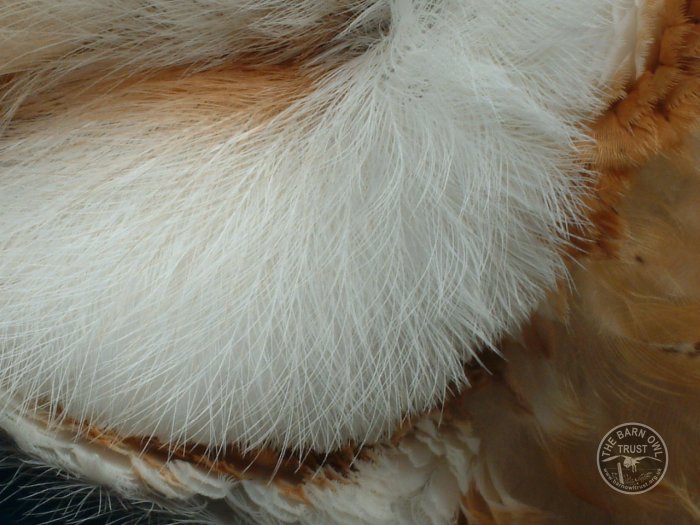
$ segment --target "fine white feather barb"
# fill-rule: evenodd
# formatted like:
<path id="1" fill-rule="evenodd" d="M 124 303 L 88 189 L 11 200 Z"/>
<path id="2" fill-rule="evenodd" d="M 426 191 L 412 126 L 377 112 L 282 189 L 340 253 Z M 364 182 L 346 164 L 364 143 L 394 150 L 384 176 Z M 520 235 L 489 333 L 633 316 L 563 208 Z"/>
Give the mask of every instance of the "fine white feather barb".
<path id="1" fill-rule="evenodd" d="M 699 519 L 694 444 L 699 313 L 695 267 L 698 144 L 682 137 L 700 112 L 693 95 L 698 69 L 700 3 L 623 1 L 325 2 L 68 2 L 57 4 L 22 0 L 1 5 L 0 83 L 5 125 L 0 144 L 0 425 L 27 454 L 133 499 L 158 502 L 200 523 L 430 523 L 690 523 Z M 609 427 L 642 412 L 666 438 L 673 458 L 685 453 L 688 466 L 674 467 L 653 497 L 624 504 L 606 489 L 582 454 Z M 391 440 L 384 439 L 405 416 L 424 411 L 443 400 L 448 385 L 466 382 L 463 364 L 480 346 L 493 347 L 505 332 L 519 333 L 498 346 L 509 361 L 448 406 L 417 417 Z M 565 269 L 561 251 L 572 227 L 581 228 L 581 198 L 597 232 L 609 234 L 571 271 L 570 289 L 545 301 L 524 327 L 518 327 Z M 626 93 L 593 127 L 596 180 L 577 159 L 591 142 L 585 131 L 598 113 Z M 245 468 L 227 463 L 224 446 L 233 442 L 255 457 Z M 350 441 L 353 464 L 336 471 L 333 449 Z M 317 472 L 303 467 L 310 448 L 322 451 Z M 612 209 L 619 222 L 605 230 L 599 216 Z M 205 451 L 186 455 L 177 445 L 198 442 Z M 292 450 L 278 458 L 262 445 Z M 663 150 L 674 159 L 648 157 Z"/>
<path id="2" fill-rule="evenodd" d="M 196 441 L 214 447 L 234 441 L 250 446 L 329 450 L 353 440 L 364 443 L 389 434 L 402 417 L 429 409 L 444 398 L 448 384 L 463 384 L 462 362 L 518 325 L 565 271 L 560 252 L 569 228 L 580 220 L 577 208 L 586 177 L 576 160 L 585 124 L 606 106 L 607 91 L 628 71 L 634 47 L 620 36 L 632 32 L 638 7 L 625 0 L 380 2 L 191 2 L 32 2 L 15 0 L 0 7 L 4 46 L 0 69 L 7 74 L 2 95 L 9 119 L 0 142 L 0 378 L 7 389 L 29 401 L 43 399 L 62 404 L 64 413 L 128 435 L 152 435 L 173 443 Z"/>

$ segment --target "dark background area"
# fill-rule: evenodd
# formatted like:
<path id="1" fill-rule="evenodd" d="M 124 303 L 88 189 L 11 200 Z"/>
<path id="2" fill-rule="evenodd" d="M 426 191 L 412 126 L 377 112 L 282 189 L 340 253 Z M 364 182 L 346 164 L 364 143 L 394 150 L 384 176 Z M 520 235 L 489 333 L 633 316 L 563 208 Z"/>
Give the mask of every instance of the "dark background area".
<path id="1" fill-rule="evenodd" d="M 75 478 L 58 471 L 27 461 L 26 457 L 17 451 L 10 440 L 0 434 L 0 525 L 106 525 L 165 524 L 163 516 L 132 504 L 100 488 L 88 485 Z"/>

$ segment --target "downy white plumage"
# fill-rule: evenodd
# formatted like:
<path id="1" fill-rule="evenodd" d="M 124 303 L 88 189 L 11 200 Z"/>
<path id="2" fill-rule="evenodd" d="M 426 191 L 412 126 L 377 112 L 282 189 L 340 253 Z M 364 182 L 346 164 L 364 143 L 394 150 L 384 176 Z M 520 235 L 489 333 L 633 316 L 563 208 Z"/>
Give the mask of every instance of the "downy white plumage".
<path id="1" fill-rule="evenodd" d="M 697 408 L 700 397 L 700 326 L 698 141 L 688 133 L 700 120 L 700 0 L 239 1 L 235 0 L 7 0 L 0 7 L 0 428 L 33 463 L 69 473 L 88 484 L 80 495 L 107 490 L 134 503 L 161 506 L 179 522 L 298 524 L 610 524 L 698 523 Z M 633 499 L 619 495 L 602 482 L 592 456 L 598 441 L 614 424 L 643 420 L 664 436 L 671 463 L 659 488 Z M 576 252 L 565 244 L 570 233 L 581 234 Z M 476 357 L 488 364 L 488 372 L 464 363 Z"/>
<path id="2" fill-rule="evenodd" d="M 530 0 L 306 2 L 184 1 L 61 2 L 14 0 L 0 6 L 0 73 L 7 75 L 1 99 L 6 116 L 0 144 L 0 384 L 28 410 L 40 399 L 62 406 L 62 414 L 128 435 L 155 436 L 172 443 L 195 441 L 214 447 L 235 442 L 251 447 L 269 444 L 280 448 L 330 450 L 349 441 L 368 442 L 387 435 L 406 416 L 437 405 L 451 385 L 464 383 L 463 362 L 520 323 L 563 272 L 561 248 L 569 227 L 579 220 L 579 198 L 587 175 L 577 161 L 585 124 L 604 108 L 613 85 L 633 69 L 638 5 L 630 0 Z M 309 82 L 256 78 L 250 56 Z M 190 67 L 165 79 L 155 72 L 176 66 Z M 260 88 L 245 91 L 251 77 Z"/>

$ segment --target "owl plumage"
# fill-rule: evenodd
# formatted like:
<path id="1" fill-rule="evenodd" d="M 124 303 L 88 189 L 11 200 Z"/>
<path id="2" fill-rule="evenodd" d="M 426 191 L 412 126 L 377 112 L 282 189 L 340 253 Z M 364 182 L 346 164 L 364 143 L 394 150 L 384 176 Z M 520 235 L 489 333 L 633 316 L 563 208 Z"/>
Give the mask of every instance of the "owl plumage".
<path id="1" fill-rule="evenodd" d="M 700 2 L 695 0 L 419 1 L 176 1 L 60 2 L 13 0 L 0 7 L 0 342 L 0 426 L 26 455 L 134 501 L 149 501 L 197 523 L 391 524 L 694 523 L 700 520 L 697 438 L 700 433 L 700 281 L 694 247 L 699 244 Z M 601 437 L 618 423 L 644 420 L 665 438 L 671 463 L 661 484 L 634 498 L 611 491 L 600 478 L 594 456 Z"/>

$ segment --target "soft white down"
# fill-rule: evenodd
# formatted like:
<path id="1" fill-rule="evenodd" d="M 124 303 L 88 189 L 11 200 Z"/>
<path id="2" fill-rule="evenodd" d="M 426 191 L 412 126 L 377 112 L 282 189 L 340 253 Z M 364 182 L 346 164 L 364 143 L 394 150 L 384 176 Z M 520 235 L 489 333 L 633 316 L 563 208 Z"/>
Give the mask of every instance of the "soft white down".
<path id="1" fill-rule="evenodd" d="M 5 96 L 7 116 L 0 140 L 0 385 L 30 405 L 38 399 L 60 404 L 66 414 L 129 435 L 155 435 L 168 442 L 192 440 L 215 446 L 227 443 L 327 450 L 350 441 L 370 442 L 392 431 L 405 415 L 429 409 L 443 398 L 449 385 L 464 383 L 463 363 L 519 323 L 563 274 L 561 243 L 575 220 L 585 176 L 577 161 L 577 146 L 586 140 L 584 125 L 606 106 L 606 91 L 630 65 L 632 49 L 621 35 L 635 32 L 636 8 L 633 0 L 302 1 L 176 0 L 63 1 L 11 0 L 0 5 L 1 26 L 12 28 L 0 47 L 0 73 L 17 73 L 16 85 Z M 314 85 L 274 117 L 251 123 L 244 112 L 208 106 L 191 93 L 143 100 L 122 90 L 68 105 L 33 120 L 8 119 L 30 96 L 44 97 L 71 74 L 95 67 L 115 77 L 192 63 L 194 73 L 270 46 L 269 62 L 280 62 L 303 49 L 308 36 L 333 13 L 343 14 L 330 43 L 307 60 L 318 76 Z"/>

